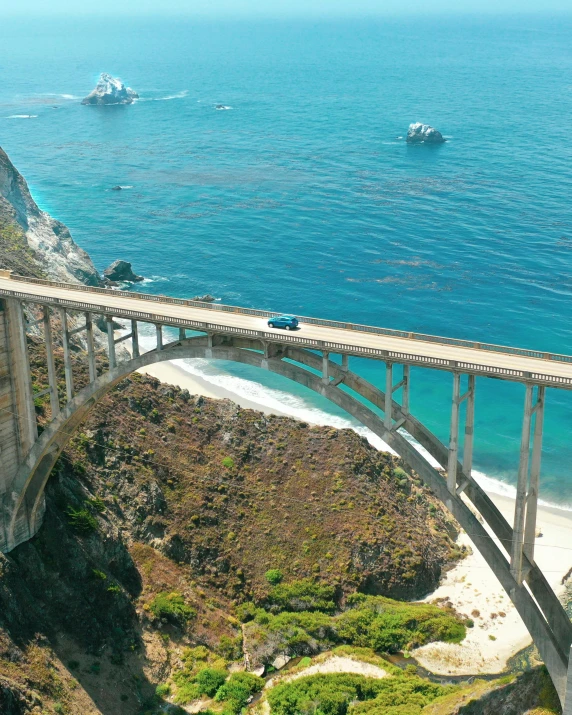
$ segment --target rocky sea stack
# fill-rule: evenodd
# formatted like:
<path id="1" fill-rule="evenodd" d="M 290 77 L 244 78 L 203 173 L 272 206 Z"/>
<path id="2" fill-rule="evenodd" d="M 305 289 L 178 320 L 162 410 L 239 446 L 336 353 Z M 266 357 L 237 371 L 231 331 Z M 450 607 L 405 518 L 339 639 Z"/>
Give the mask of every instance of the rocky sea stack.
<path id="1" fill-rule="evenodd" d="M 104 270 L 103 274 L 105 283 L 109 285 L 116 285 L 122 282 L 139 282 L 144 280 L 144 277 L 138 275 L 133 272 L 131 263 L 123 260 L 116 260 Z"/>
<path id="2" fill-rule="evenodd" d="M 102 73 L 96 87 L 82 102 L 83 105 L 103 105 L 132 104 L 135 99 L 139 98 L 138 94 L 130 88 L 125 86 L 121 80 L 106 73 Z"/>
<path id="3" fill-rule="evenodd" d="M 446 141 L 440 132 L 428 124 L 423 124 L 419 122 L 410 124 L 406 139 L 407 143 L 416 144 L 424 143 L 429 144 L 438 144 L 443 143 Z"/>

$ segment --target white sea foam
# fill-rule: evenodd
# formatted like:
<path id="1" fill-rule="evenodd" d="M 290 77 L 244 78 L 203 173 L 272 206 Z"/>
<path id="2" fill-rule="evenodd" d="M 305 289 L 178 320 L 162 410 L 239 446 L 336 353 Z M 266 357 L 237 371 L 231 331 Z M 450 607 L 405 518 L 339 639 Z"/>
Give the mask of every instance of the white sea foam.
<path id="1" fill-rule="evenodd" d="M 39 116 L 37 115 L 18 114 L 16 115 L 11 115 L 4 118 L 8 119 L 27 119 L 36 118 Z"/>
<path id="2" fill-rule="evenodd" d="M 148 98 L 141 98 L 138 100 L 143 102 L 148 101 L 166 101 L 185 98 L 188 94 L 189 90 L 184 90 L 172 95 L 165 96 L 165 97 L 152 98 L 146 97 Z"/>

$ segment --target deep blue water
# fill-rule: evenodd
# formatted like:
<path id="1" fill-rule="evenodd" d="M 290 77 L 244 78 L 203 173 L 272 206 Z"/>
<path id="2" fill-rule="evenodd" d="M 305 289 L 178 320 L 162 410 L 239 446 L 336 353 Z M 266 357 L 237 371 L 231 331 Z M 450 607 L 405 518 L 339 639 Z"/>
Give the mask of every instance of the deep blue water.
<path id="1" fill-rule="evenodd" d="M 27 179 L 40 206 L 65 223 L 101 269 L 118 256 L 133 261 L 135 270 L 154 280 L 141 289 L 180 297 L 209 292 L 230 303 L 572 354 L 572 17 L 484 18 L 213 24 L 184 20 L 27 22 L 5 21 L 0 26 L 0 143 Z M 476 468 L 514 484 L 519 446 L 523 387 L 480 378 L 477 397 Z M 572 504 L 572 394 L 548 390 L 542 495 L 546 500 Z M 327 404 L 273 378 L 233 366 L 199 364 L 192 369 L 262 399 L 279 399 L 301 414 L 312 407 L 333 411 Z M 436 372 L 413 370 L 412 410 L 446 440 L 452 378 Z M 132 107 L 82 107 L 78 100 L 92 89 L 100 70 L 119 75 L 142 96 Z M 450 140 L 440 147 L 410 147 L 402 140 L 411 121 L 431 122 Z M 354 360 L 353 368 L 383 386 L 384 369 L 374 362 Z M 294 391 L 295 397 L 269 392 L 270 387 Z M 109 189 L 116 184 L 133 187 L 120 192 Z M 236 378 L 256 378 L 250 386 Z M 216 103 L 233 108 L 217 112 Z"/>

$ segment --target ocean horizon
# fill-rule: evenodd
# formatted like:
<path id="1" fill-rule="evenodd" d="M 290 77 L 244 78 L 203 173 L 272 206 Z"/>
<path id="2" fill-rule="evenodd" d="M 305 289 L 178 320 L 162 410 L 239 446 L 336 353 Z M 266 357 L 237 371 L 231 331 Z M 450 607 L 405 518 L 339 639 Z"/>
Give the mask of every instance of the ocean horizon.
<path id="1" fill-rule="evenodd" d="M 572 236 L 572 148 L 568 126 L 572 110 L 572 18 L 539 16 L 455 17 L 328 21 L 243 21 L 236 23 L 176 19 L 5 21 L 0 28 L 0 143 L 26 179 L 40 207 L 65 223 L 101 271 L 116 258 L 127 259 L 146 280 L 135 289 L 180 297 L 209 293 L 225 303 L 571 354 Z M 516 481 L 524 387 L 479 377 L 476 397 L 475 464 L 478 479 L 488 490 L 511 496 Z M 184 369 L 263 405 L 275 404 L 292 416 L 342 427 L 358 425 L 322 398 L 282 379 L 241 365 L 196 360 Z M 541 488 L 542 502 L 572 509 L 572 394 L 550 388 L 547 393 Z M 447 443 L 452 383 L 449 374 L 412 368 L 411 412 Z M 103 70 L 119 76 L 141 96 L 132 106 L 88 107 L 80 105 Z M 410 122 L 426 122 L 440 130 L 448 141 L 440 146 L 408 146 L 404 140 Z M 383 389 L 386 373 L 378 362 L 352 358 L 351 368 Z"/>

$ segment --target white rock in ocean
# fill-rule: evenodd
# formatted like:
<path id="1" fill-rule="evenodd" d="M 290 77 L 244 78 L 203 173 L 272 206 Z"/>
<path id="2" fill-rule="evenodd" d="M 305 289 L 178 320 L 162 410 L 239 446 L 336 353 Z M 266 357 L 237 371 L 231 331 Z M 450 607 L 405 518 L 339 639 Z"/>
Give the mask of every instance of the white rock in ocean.
<path id="1" fill-rule="evenodd" d="M 125 86 L 121 80 L 106 73 L 102 73 L 96 87 L 82 102 L 83 105 L 99 105 L 130 104 L 134 102 L 132 101 L 140 96 L 135 91 L 130 88 Z"/>
<path id="2" fill-rule="evenodd" d="M 407 143 L 429 143 L 434 144 L 443 143 L 446 141 L 440 132 L 428 124 L 423 124 L 418 122 L 410 124 L 407 135 L 406 140 Z"/>

